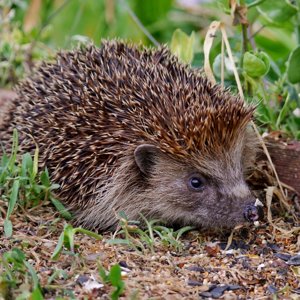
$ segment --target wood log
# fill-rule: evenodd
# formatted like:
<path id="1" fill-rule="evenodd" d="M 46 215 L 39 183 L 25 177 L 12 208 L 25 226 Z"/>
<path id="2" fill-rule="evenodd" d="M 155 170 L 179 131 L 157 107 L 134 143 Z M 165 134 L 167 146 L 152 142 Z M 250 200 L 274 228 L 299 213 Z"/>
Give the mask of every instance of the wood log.
<path id="1" fill-rule="evenodd" d="M 280 181 L 294 188 L 300 196 L 300 141 L 292 141 L 286 142 L 279 140 L 271 139 L 267 139 L 266 144 L 275 167 L 279 177 Z"/>

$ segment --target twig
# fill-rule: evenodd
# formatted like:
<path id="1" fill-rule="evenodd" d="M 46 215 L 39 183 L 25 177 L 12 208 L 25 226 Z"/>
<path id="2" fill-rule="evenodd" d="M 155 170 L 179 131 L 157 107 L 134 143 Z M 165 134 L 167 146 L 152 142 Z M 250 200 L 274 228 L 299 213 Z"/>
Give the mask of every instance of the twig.
<path id="1" fill-rule="evenodd" d="M 221 49 L 221 85 L 224 89 L 224 69 L 225 59 L 224 44 L 224 40 L 222 36 Z"/>
<path id="2" fill-rule="evenodd" d="M 284 193 L 282 185 L 275 167 L 273 163 L 268 150 L 263 139 L 260 134 L 256 126 L 253 121 L 251 121 L 252 125 L 253 128 L 260 142 L 265 153 L 270 164 L 274 174 L 279 187 L 284 200 L 286 201 L 286 197 Z"/>
<path id="3" fill-rule="evenodd" d="M 255 50 L 257 49 L 255 41 L 251 32 L 252 32 L 251 29 L 253 27 L 249 26 L 248 26 L 247 30 L 247 34 L 250 45 L 251 43 L 251 47 L 254 51 Z"/>
<path id="4" fill-rule="evenodd" d="M 242 28 L 242 42 L 243 50 L 242 48 L 243 53 L 247 52 L 248 50 L 248 38 L 247 31 L 248 25 L 244 24 L 241 24 Z"/>
<path id="5" fill-rule="evenodd" d="M 258 33 L 266 27 L 266 25 L 264 25 L 262 26 L 249 37 L 249 39 L 253 39 Z"/>
<path id="6" fill-rule="evenodd" d="M 226 47 L 227 53 L 233 67 L 233 71 L 237 85 L 239 93 L 241 98 L 244 99 L 244 95 L 240 79 L 238 74 L 237 69 L 235 65 L 233 56 L 229 42 L 226 31 L 225 30 L 224 24 L 221 23 L 220 25 L 220 29 L 222 33 Z"/>
<path id="7" fill-rule="evenodd" d="M 286 230 L 274 224 L 272 217 L 271 205 L 272 203 L 273 194 L 276 193 L 276 187 L 272 186 L 271 186 L 267 188 L 266 193 L 267 214 L 267 219 L 269 223 L 273 226 L 273 228 L 279 231 L 283 234 L 287 236 L 293 234 L 297 234 L 295 233 L 300 232 L 300 228 L 298 227 L 294 227 L 294 228 L 290 230 Z"/>

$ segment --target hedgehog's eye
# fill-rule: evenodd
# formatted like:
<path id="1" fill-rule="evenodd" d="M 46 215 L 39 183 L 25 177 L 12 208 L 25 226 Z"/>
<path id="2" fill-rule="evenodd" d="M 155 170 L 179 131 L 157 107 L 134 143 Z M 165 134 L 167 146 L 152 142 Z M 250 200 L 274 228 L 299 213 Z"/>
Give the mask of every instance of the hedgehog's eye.
<path id="1" fill-rule="evenodd" d="M 188 184 L 191 189 L 195 191 L 201 191 L 204 187 L 205 182 L 204 178 L 201 177 L 203 176 L 196 175 L 195 176 L 191 176 L 188 181 Z"/>

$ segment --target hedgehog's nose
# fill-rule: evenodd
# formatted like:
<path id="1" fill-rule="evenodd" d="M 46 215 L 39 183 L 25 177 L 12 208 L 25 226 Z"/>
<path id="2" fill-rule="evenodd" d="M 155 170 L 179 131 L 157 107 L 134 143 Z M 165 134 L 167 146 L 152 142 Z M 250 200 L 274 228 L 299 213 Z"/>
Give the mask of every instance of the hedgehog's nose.
<path id="1" fill-rule="evenodd" d="M 247 221 L 252 222 L 262 219 L 264 214 L 263 213 L 263 208 L 260 206 L 256 206 L 253 204 L 246 206 L 244 212 L 244 217 Z"/>

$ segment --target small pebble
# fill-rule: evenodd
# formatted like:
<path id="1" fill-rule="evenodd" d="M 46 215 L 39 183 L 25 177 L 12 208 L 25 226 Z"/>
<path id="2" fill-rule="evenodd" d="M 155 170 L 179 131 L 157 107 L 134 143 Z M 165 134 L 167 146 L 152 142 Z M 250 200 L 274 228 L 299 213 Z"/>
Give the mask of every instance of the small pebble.
<path id="1" fill-rule="evenodd" d="M 235 291 L 233 290 L 243 289 L 243 287 L 239 285 L 228 285 L 228 290 Z"/>
<path id="2" fill-rule="evenodd" d="M 273 285 L 269 285 L 268 288 L 268 292 L 269 290 L 270 294 L 274 294 L 277 293 L 278 289 L 274 286 Z"/>
<path id="3" fill-rule="evenodd" d="M 282 251 L 281 250 L 281 249 L 277 244 L 269 243 L 268 241 L 267 245 L 269 248 L 276 252 Z"/>
<path id="4" fill-rule="evenodd" d="M 210 291 L 212 298 L 216 299 L 221 297 L 223 294 L 228 288 L 228 286 L 226 285 L 224 286 L 218 286 L 213 289 Z"/>
<path id="5" fill-rule="evenodd" d="M 83 275 L 79 275 L 76 280 L 76 283 L 80 284 L 81 286 L 86 282 L 89 280 L 89 276 Z"/>
<path id="6" fill-rule="evenodd" d="M 283 277 L 286 276 L 287 276 L 288 272 L 288 267 L 284 268 L 278 268 L 277 270 L 277 274 Z"/>
<path id="7" fill-rule="evenodd" d="M 285 262 L 289 265 L 296 266 L 300 266 L 300 255 L 296 255 L 291 257 L 290 258 L 288 261 Z"/>
<path id="8" fill-rule="evenodd" d="M 92 253 L 94 254 L 90 254 L 85 257 L 86 260 L 91 261 L 95 261 L 100 258 L 103 259 L 105 256 L 101 253 Z"/>
<path id="9" fill-rule="evenodd" d="M 128 264 L 125 262 L 127 261 L 120 261 L 119 263 L 120 267 L 125 267 L 123 268 L 131 269 L 130 265 L 129 267 Z"/>
<path id="10" fill-rule="evenodd" d="M 190 271 L 198 272 L 202 273 L 206 271 L 205 270 L 203 267 L 195 266 L 197 265 L 191 265 L 193 266 L 189 266 L 185 268 Z"/>
<path id="11" fill-rule="evenodd" d="M 254 225 L 255 227 L 259 227 L 260 223 L 259 221 L 254 221 Z"/>
<path id="12" fill-rule="evenodd" d="M 260 271 L 265 267 L 265 264 L 263 263 L 257 266 L 257 270 Z"/>
<path id="13" fill-rule="evenodd" d="M 202 282 L 195 280 L 189 279 L 187 282 L 188 285 L 191 286 L 201 286 L 202 284 Z"/>
<path id="14" fill-rule="evenodd" d="M 89 276 L 83 275 L 79 275 L 76 280 L 76 283 L 80 284 L 83 288 L 83 289 L 87 291 L 91 291 L 95 289 L 100 289 L 104 287 L 104 285 L 96 280 L 94 276 L 93 275 Z"/>
<path id="15" fill-rule="evenodd" d="M 292 257 L 290 254 L 282 253 L 275 253 L 274 255 L 278 258 L 282 260 L 287 261 Z"/>
<path id="16" fill-rule="evenodd" d="M 212 285 L 208 291 L 203 292 L 199 294 L 201 297 L 208 298 L 218 299 L 219 298 L 223 295 L 225 291 L 232 291 L 240 289 L 243 289 L 243 287 L 239 285 Z"/>
<path id="17" fill-rule="evenodd" d="M 292 292 L 300 295 L 300 288 L 296 289 L 293 289 Z"/>
<path id="18" fill-rule="evenodd" d="M 45 242 L 44 245 L 45 248 L 49 248 L 54 247 L 52 246 L 56 243 L 50 242 Z"/>
<path id="19" fill-rule="evenodd" d="M 233 240 L 228 250 L 236 250 L 240 249 L 245 250 L 249 250 L 250 248 L 251 247 L 242 240 Z M 223 251 L 226 247 L 227 245 L 227 242 L 222 242 L 218 244 Z M 229 253 L 228 251 L 225 253 Z M 230 253 L 232 253 L 231 251 Z"/>
<path id="20" fill-rule="evenodd" d="M 205 298 L 209 298 L 212 297 L 211 293 L 207 291 L 206 292 L 202 292 L 198 295 Z"/>

